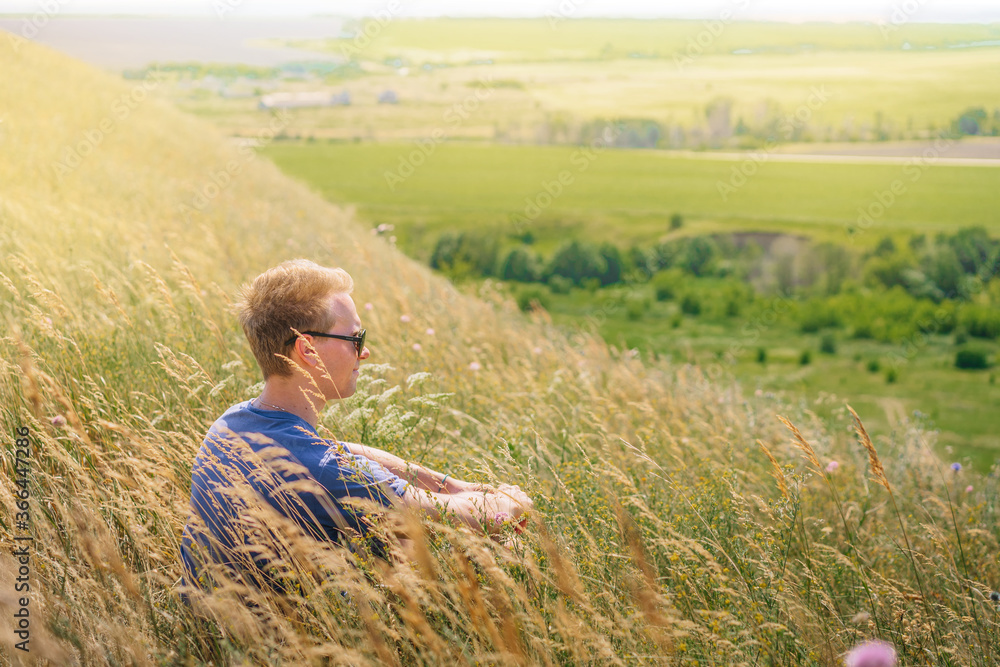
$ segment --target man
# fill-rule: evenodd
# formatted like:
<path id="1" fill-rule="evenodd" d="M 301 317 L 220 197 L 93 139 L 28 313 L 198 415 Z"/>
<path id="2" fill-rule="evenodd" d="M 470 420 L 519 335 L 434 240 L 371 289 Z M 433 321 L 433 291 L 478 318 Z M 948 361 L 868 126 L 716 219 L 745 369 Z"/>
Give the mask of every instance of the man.
<path id="1" fill-rule="evenodd" d="M 209 590 L 212 581 L 204 572 L 208 560 L 226 567 L 235 579 L 253 587 L 284 591 L 272 565 L 281 558 L 275 550 L 273 529 L 248 509 L 254 498 L 261 499 L 316 539 L 341 542 L 357 550 L 370 544 L 374 555 L 385 557 L 384 544 L 375 539 L 364 540 L 371 530 L 370 515 L 357 503 L 385 507 L 398 503 L 424 511 L 437 519 L 447 512 L 473 528 L 496 534 L 505 520 L 517 521 L 533 502 L 516 486 L 502 485 L 497 489 L 468 483 L 403 460 L 380 449 L 322 439 L 315 430 L 325 403 L 354 395 L 361 362 L 371 355 L 365 344 L 366 333 L 350 295 L 354 282 L 344 270 L 325 268 L 307 260 L 291 260 L 269 270 L 241 289 L 239 320 L 264 377 L 264 387 L 259 396 L 232 406 L 211 426 L 192 468 L 191 516 L 183 531 L 181 550 L 187 582 Z"/>

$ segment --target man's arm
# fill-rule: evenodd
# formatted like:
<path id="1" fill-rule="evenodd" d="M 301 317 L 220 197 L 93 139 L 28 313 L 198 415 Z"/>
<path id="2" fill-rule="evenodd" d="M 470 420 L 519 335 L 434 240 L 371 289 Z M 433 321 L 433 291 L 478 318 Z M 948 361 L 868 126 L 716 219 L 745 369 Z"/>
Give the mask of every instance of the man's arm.
<path id="1" fill-rule="evenodd" d="M 452 514 L 475 530 L 485 529 L 488 534 L 495 534 L 501 531 L 500 524 L 496 519 L 498 515 L 506 514 L 513 519 L 517 519 L 533 506 L 532 501 L 517 486 L 504 486 L 496 493 L 478 491 L 453 493 L 437 493 L 417 489 L 411 485 L 401 498 L 404 505 L 425 511 L 433 518 L 439 520 L 446 514 Z"/>
<path id="2" fill-rule="evenodd" d="M 342 443 L 351 454 L 360 455 L 380 464 L 397 476 L 409 482 L 421 490 L 439 494 L 443 493 L 452 494 L 467 492 L 480 492 L 491 489 L 485 486 L 459 480 L 451 476 L 440 473 L 415 463 L 407 462 L 399 457 L 379 449 L 354 443 Z"/>

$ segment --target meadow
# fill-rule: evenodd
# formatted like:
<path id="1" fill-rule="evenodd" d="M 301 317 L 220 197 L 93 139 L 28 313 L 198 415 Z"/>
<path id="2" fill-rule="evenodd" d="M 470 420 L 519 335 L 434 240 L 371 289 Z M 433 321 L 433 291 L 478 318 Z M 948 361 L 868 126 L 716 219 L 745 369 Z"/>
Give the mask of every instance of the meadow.
<path id="1" fill-rule="evenodd" d="M 996 481 L 931 453 L 928 434 L 913 423 L 872 442 L 858 417 L 841 405 L 827 423 L 805 405 L 772 397 L 746 399 L 735 385 L 691 365 L 633 358 L 587 333 L 566 334 L 541 315 L 527 316 L 488 283 L 469 296 L 369 231 L 369 222 L 316 195 L 253 151 L 236 148 L 223 133 L 150 94 L 157 82 L 125 81 L 17 39 L 0 47 L 0 147 L 0 320 L 1 535 L 5 545 L 30 535 L 30 654 L 21 653 L 10 620 L 0 625 L 0 665 L 38 659 L 59 665 L 346 664 L 521 664 L 836 665 L 850 646 L 877 636 L 895 644 L 904 664 L 986 666 L 1000 653 L 1000 611 L 991 596 L 1000 582 Z M 503 546 L 453 525 L 409 517 L 416 544 L 396 562 L 368 563 L 339 548 L 313 541 L 261 507 L 251 511 L 275 530 L 289 577 L 300 585 L 288 595 L 265 595 L 228 583 L 187 608 L 178 599 L 180 530 L 188 516 L 191 466 L 206 428 L 226 407 L 259 391 L 259 376 L 231 309 L 237 287 L 264 269 L 292 256 L 344 267 L 354 276 L 372 351 L 355 397 L 324 414 L 324 434 L 368 443 L 472 479 L 517 482 L 536 499 L 536 513 L 525 535 Z M 7 620 L 23 606 L 11 586 L 21 567 L 6 548 L 0 556 L 0 609 Z M 264 143 L 277 131 L 263 121 L 256 130 Z M 15 437 L 28 438 L 28 454 L 16 455 Z"/>
<path id="2" fill-rule="evenodd" d="M 888 164 L 820 164 L 789 161 L 771 153 L 761 158 L 710 154 L 682 158 L 665 151 L 588 149 L 588 145 L 573 147 L 530 147 L 441 143 L 423 152 L 412 144 L 276 142 L 263 152 L 285 171 L 307 182 L 331 200 L 354 203 L 371 224 L 395 224 L 399 244 L 418 257 L 428 256 L 438 235 L 444 230 L 492 229 L 502 233 L 531 231 L 540 250 L 550 250 L 570 236 L 619 244 L 648 243 L 670 236 L 728 232 L 779 232 L 863 248 L 873 246 L 883 237 L 956 230 L 966 226 L 981 226 L 1000 233 L 1000 195 L 994 186 L 1000 174 L 996 167 L 955 167 L 936 164 L 938 157 Z M 898 179 L 906 189 L 880 216 L 864 220 L 861 215 Z M 686 222 L 681 230 L 670 230 L 669 217 L 680 213 Z M 734 175 L 749 161 L 751 174 L 734 186 Z M 399 176 L 411 162 L 420 162 L 406 178 Z M 569 185 L 558 182 L 561 172 L 569 173 Z M 554 198 L 545 187 L 562 188 Z M 431 153 L 415 160 L 413 151 Z"/>

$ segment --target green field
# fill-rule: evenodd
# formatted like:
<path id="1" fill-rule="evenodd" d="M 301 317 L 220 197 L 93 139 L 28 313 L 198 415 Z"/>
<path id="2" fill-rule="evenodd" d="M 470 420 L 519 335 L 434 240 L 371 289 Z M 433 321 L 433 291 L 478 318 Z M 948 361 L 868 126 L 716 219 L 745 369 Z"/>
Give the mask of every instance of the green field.
<path id="1" fill-rule="evenodd" d="M 622 245 L 654 241 L 667 234 L 670 214 L 681 213 L 687 222 L 681 233 L 774 231 L 839 242 L 850 242 L 853 227 L 855 244 L 870 246 L 885 235 L 949 231 L 978 224 L 1000 233 L 1000 193 L 998 168 L 856 164 L 805 164 L 766 159 L 740 189 L 720 195 L 719 182 L 728 184 L 741 160 L 678 158 L 664 152 L 613 150 L 590 154 L 585 149 L 565 147 L 524 147 L 439 144 L 407 180 L 390 188 L 385 174 L 397 172 L 417 149 L 411 144 L 280 143 L 263 151 L 287 172 L 311 184 L 331 200 L 355 203 L 371 224 L 396 223 L 399 242 L 413 254 L 427 253 L 441 232 L 454 229 L 510 229 L 512 216 L 526 217 L 527 202 L 546 203 L 546 187 L 566 171 L 573 181 L 538 214 L 530 228 L 540 249 L 547 251 L 570 236 Z M 858 209 L 876 202 L 876 193 L 888 190 L 896 179 L 902 181 L 907 191 L 865 229 L 858 225 Z"/>
<path id="2" fill-rule="evenodd" d="M 373 225 L 391 223 L 400 246 L 425 262 L 437 238 L 446 231 L 512 230 L 511 215 L 524 215 L 525 199 L 534 200 L 565 171 L 574 179 L 527 228 L 535 235 L 534 249 L 547 255 L 568 238 L 612 242 L 624 248 L 687 234 L 763 231 L 840 243 L 864 252 L 885 236 L 895 236 L 902 247 L 913 233 L 955 232 L 958 228 L 979 225 L 1000 233 L 998 168 L 934 165 L 922 170 L 914 182 L 903 164 L 811 164 L 770 161 L 761 164 L 756 174 L 724 201 L 716 186 L 740 163 L 721 159 L 681 158 L 660 152 L 608 150 L 579 170 L 581 149 L 562 147 L 520 147 L 446 144 L 438 146 L 407 180 L 390 188 L 385 179 L 415 148 L 405 144 L 280 143 L 265 151 L 284 171 L 309 183 L 332 201 L 356 203 L 362 218 Z M 754 311 L 735 317 L 679 317 L 676 303 L 656 303 L 648 286 L 551 296 L 550 310 L 556 322 L 577 327 L 593 319 L 607 299 L 619 305 L 614 315 L 601 319 L 597 330 L 612 344 L 711 367 L 734 342 L 742 346 L 736 364 L 719 367 L 737 378 L 749 395 L 756 389 L 802 397 L 827 417 L 847 402 L 867 411 L 874 432 L 887 435 L 902 428 L 916 410 L 926 415 L 924 426 L 941 430 L 937 440 L 942 453 L 949 447 L 986 469 L 997 457 L 1000 392 L 992 373 L 954 370 L 955 347 L 950 336 L 935 336 L 901 367 L 896 382 L 886 382 L 885 363 L 901 346 L 871 341 L 840 340 L 834 356 L 819 353 L 819 334 L 801 334 L 796 321 L 782 319 L 749 342 L 740 333 Z M 857 226 L 858 208 L 868 206 L 898 178 L 907 189 L 867 230 Z M 625 317 L 625 300 L 644 297 L 653 304 L 637 321 Z M 681 213 L 686 223 L 671 233 L 667 224 L 672 213 Z M 761 346 L 768 351 L 768 364 L 759 364 L 754 357 Z M 804 350 L 811 350 L 811 363 L 804 366 L 798 362 Z M 881 360 L 880 372 L 866 370 L 871 360 Z"/>

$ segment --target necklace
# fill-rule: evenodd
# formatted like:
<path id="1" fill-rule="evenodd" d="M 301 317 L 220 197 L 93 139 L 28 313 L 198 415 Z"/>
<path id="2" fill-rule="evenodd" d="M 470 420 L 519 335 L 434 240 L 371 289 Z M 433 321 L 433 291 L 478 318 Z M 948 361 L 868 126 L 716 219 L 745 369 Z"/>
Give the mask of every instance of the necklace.
<path id="1" fill-rule="evenodd" d="M 279 406 L 265 402 L 259 396 L 255 398 L 259 404 L 265 405 L 287 413 L 292 414 L 291 412 Z"/>

